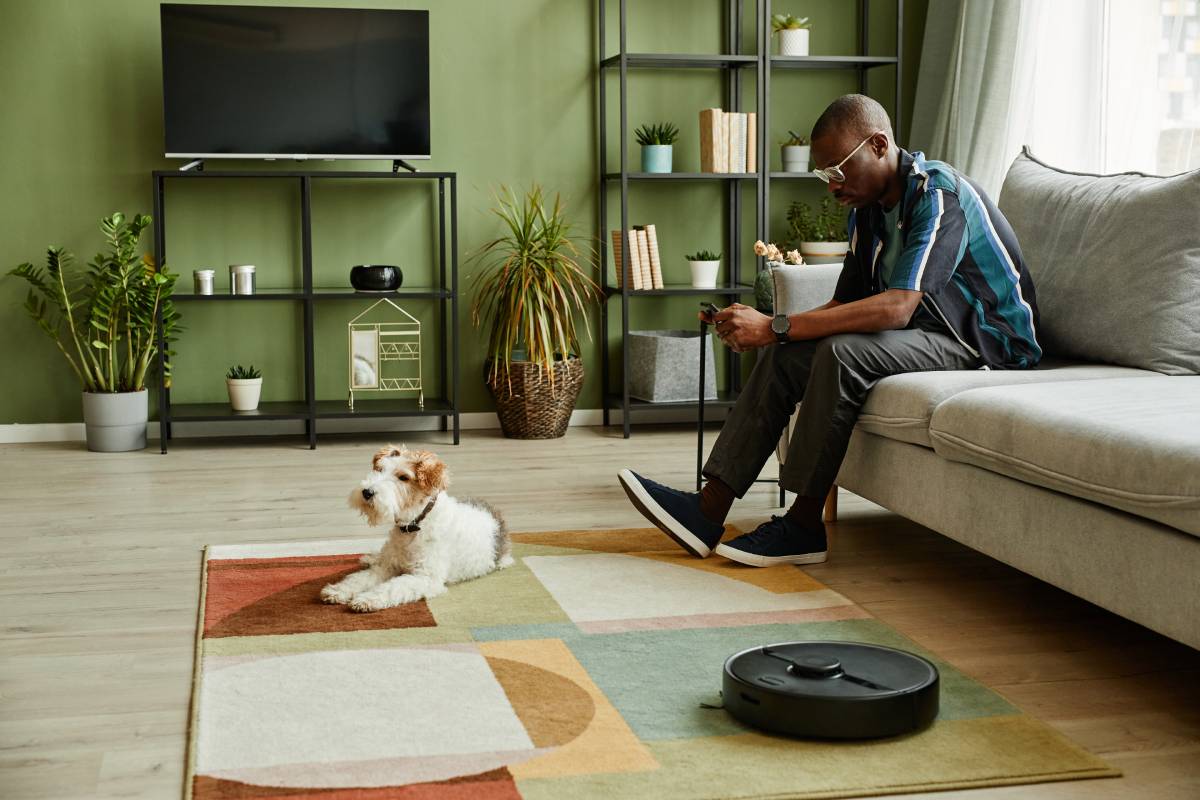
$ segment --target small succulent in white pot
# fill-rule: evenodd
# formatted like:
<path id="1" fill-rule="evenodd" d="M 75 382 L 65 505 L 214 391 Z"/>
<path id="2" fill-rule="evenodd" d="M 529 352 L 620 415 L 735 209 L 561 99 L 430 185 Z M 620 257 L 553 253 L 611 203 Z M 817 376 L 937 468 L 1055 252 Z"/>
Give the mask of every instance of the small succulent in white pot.
<path id="1" fill-rule="evenodd" d="M 234 411 L 252 411 L 257 409 L 261 393 L 262 379 L 262 373 L 252 365 L 248 368 L 239 365 L 231 366 L 226 376 L 227 388 L 231 405 Z"/>
<path id="2" fill-rule="evenodd" d="M 716 288 L 721 255 L 704 249 L 693 254 L 685 256 L 690 266 L 692 278 L 692 287 L 697 288 Z"/>
<path id="3" fill-rule="evenodd" d="M 809 171 L 811 148 L 808 138 L 800 135 L 789 129 L 789 138 L 782 143 L 781 150 L 782 168 L 784 172 L 793 173 L 801 173 Z"/>
<path id="4" fill-rule="evenodd" d="M 773 14 L 772 19 L 772 29 L 779 37 L 779 56 L 809 56 L 809 35 L 811 24 L 808 17 L 802 18 L 787 14 Z"/>

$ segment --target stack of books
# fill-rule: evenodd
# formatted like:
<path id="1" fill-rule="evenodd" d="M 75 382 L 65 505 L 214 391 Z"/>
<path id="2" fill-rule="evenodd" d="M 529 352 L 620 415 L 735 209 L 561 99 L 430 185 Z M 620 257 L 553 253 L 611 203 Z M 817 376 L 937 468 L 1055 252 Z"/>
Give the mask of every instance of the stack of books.
<path id="1" fill-rule="evenodd" d="M 622 288 L 626 283 L 634 290 L 659 289 L 664 288 L 655 225 L 649 224 L 635 226 L 630 230 L 623 232 L 615 230 L 611 233 L 618 288 Z M 623 252 L 628 249 L 628 263 L 624 275 L 622 268 Z"/>
<path id="2" fill-rule="evenodd" d="M 726 112 L 717 107 L 701 110 L 699 116 L 701 172 L 712 173 L 751 173 L 757 171 L 756 145 L 757 131 L 756 113 L 750 112 Z"/>

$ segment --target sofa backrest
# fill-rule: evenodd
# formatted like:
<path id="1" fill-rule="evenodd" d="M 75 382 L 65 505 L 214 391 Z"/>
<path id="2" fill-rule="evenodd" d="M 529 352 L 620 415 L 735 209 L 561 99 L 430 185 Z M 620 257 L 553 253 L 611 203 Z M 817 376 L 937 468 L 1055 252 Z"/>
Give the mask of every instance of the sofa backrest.
<path id="1" fill-rule="evenodd" d="M 1013 228 L 1034 281 L 1040 317 L 1039 341 L 1047 354 L 1156 370 L 1165 374 L 1200 374 L 1200 170 L 1171 177 L 1157 177 L 1134 173 L 1100 176 L 1062 171 L 1038 161 L 1026 147 L 1009 169 L 998 204 Z"/>

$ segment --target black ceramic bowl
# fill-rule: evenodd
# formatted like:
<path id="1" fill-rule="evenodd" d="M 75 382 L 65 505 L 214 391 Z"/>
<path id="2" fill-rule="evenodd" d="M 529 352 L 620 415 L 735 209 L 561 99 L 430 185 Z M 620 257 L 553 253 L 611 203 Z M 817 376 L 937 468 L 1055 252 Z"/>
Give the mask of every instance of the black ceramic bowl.
<path id="1" fill-rule="evenodd" d="M 350 275 L 350 282 L 354 289 L 365 291 L 392 291 L 398 289 L 402 284 L 403 277 L 401 269 L 397 266 L 385 265 L 357 265 L 352 268 Z"/>

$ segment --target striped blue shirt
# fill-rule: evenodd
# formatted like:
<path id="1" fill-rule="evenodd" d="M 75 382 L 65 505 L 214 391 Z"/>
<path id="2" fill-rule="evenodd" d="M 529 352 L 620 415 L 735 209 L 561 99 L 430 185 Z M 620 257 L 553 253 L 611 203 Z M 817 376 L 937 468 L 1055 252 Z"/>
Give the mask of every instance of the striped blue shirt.
<path id="1" fill-rule="evenodd" d="M 906 182 L 896 231 L 884 230 L 884 211 L 877 203 L 851 212 L 848 223 L 850 246 L 834 296 L 839 303 L 851 302 L 892 288 L 924 292 L 918 316 L 947 330 L 986 365 L 997 368 L 1028 368 L 1036 365 L 1043 354 L 1037 340 L 1038 316 L 1033 282 L 1022 258 L 1016 236 L 1002 213 L 980 187 L 948 164 L 901 150 L 899 169 Z M 885 280 L 878 259 L 889 238 L 901 236 L 900 256 Z"/>

